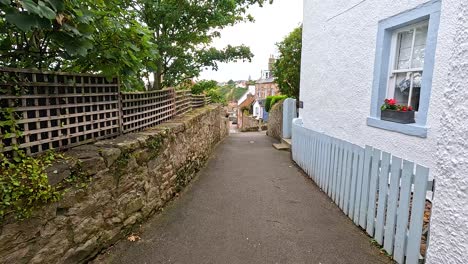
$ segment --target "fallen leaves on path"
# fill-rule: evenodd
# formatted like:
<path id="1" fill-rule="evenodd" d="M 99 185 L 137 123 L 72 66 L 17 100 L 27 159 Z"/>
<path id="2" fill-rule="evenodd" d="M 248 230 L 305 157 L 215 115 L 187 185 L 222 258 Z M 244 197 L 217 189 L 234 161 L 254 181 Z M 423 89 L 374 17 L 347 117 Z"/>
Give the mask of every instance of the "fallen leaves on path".
<path id="1" fill-rule="evenodd" d="M 131 242 L 135 242 L 141 240 L 141 237 L 137 235 L 133 234 L 131 235 L 128 237 L 127 236 L 127 240 Z"/>

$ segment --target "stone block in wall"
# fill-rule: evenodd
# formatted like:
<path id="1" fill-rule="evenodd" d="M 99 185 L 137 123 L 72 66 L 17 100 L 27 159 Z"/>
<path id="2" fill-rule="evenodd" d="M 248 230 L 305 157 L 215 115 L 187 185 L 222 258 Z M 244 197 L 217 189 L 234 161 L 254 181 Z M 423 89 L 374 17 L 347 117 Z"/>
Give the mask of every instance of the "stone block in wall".
<path id="1" fill-rule="evenodd" d="M 283 104 L 284 100 L 282 100 L 273 105 L 273 106 L 270 110 L 269 115 L 267 134 L 269 136 L 274 138 L 278 140 L 281 140 L 282 136 L 283 122 Z"/>

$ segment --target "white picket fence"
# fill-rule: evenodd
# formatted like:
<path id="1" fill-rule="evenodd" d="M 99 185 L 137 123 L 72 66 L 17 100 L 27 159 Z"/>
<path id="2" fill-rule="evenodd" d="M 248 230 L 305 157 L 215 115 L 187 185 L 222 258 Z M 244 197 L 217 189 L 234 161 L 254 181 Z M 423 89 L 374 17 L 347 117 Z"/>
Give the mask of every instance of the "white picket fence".
<path id="1" fill-rule="evenodd" d="M 299 119 L 293 121 L 292 136 L 292 155 L 294 160 L 342 210 L 357 225 L 361 226 L 372 237 L 399 263 L 418 263 L 420 259 L 420 247 L 426 198 L 426 191 L 432 190 L 433 182 L 428 182 L 429 169 L 369 146 L 364 148 L 302 127 Z"/>

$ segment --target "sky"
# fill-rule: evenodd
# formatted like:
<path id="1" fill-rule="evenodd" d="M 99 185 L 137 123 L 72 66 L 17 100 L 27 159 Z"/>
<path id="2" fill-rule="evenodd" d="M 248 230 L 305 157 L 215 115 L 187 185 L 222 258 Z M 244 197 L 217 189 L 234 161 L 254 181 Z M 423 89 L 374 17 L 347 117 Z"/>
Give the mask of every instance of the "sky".
<path id="1" fill-rule="evenodd" d="M 279 55 L 275 43 L 280 42 L 291 31 L 302 23 L 303 15 L 303 0 L 275 0 L 272 5 L 266 5 L 262 8 L 254 6 L 249 9 L 249 13 L 255 18 L 255 23 L 244 23 L 238 24 L 232 27 L 226 28 L 221 31 L 221 37 L 214 41 L 212 46 L 219 48 L 223 48 L 230 44 L 234 46 L 243 44 L 250 47 L 252 53 L 255 55 L 251 63 L 247 62 L 227 63 L 220 63 L 218 71 L 204 70 L 198 79 L 214 80 L 221 82 L 231 80 L 248 80 L 249 74 L 254 81 L 259 78 L 262 70 L 268 70 L 268 58 L 272 55 Z"/>

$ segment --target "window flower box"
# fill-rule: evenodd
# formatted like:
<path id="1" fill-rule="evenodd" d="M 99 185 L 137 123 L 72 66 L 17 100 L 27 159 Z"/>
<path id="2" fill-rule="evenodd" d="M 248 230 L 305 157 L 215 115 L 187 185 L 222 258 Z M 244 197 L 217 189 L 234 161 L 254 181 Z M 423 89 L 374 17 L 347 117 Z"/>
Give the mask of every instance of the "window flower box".
<path id="1" fill-rule="evenodd" d="M 385 99 L 385 102 L 383 106 L 382 104 L 381 111 L 381 120 L 405 124 L 415 123 L 415 110 L 414 112 L 411 106 L 401 105 L 396 104 L 396 100 L 394 99 Z"/>
<path id="2" fill-rule="evenodd" d="M 382 110 L 381 113 L 381 120 L 405 124 L 414 123 L 415 123 L 415 112 L 413 111 L 406 111 L 406 112 L 394 110 Z"/>

